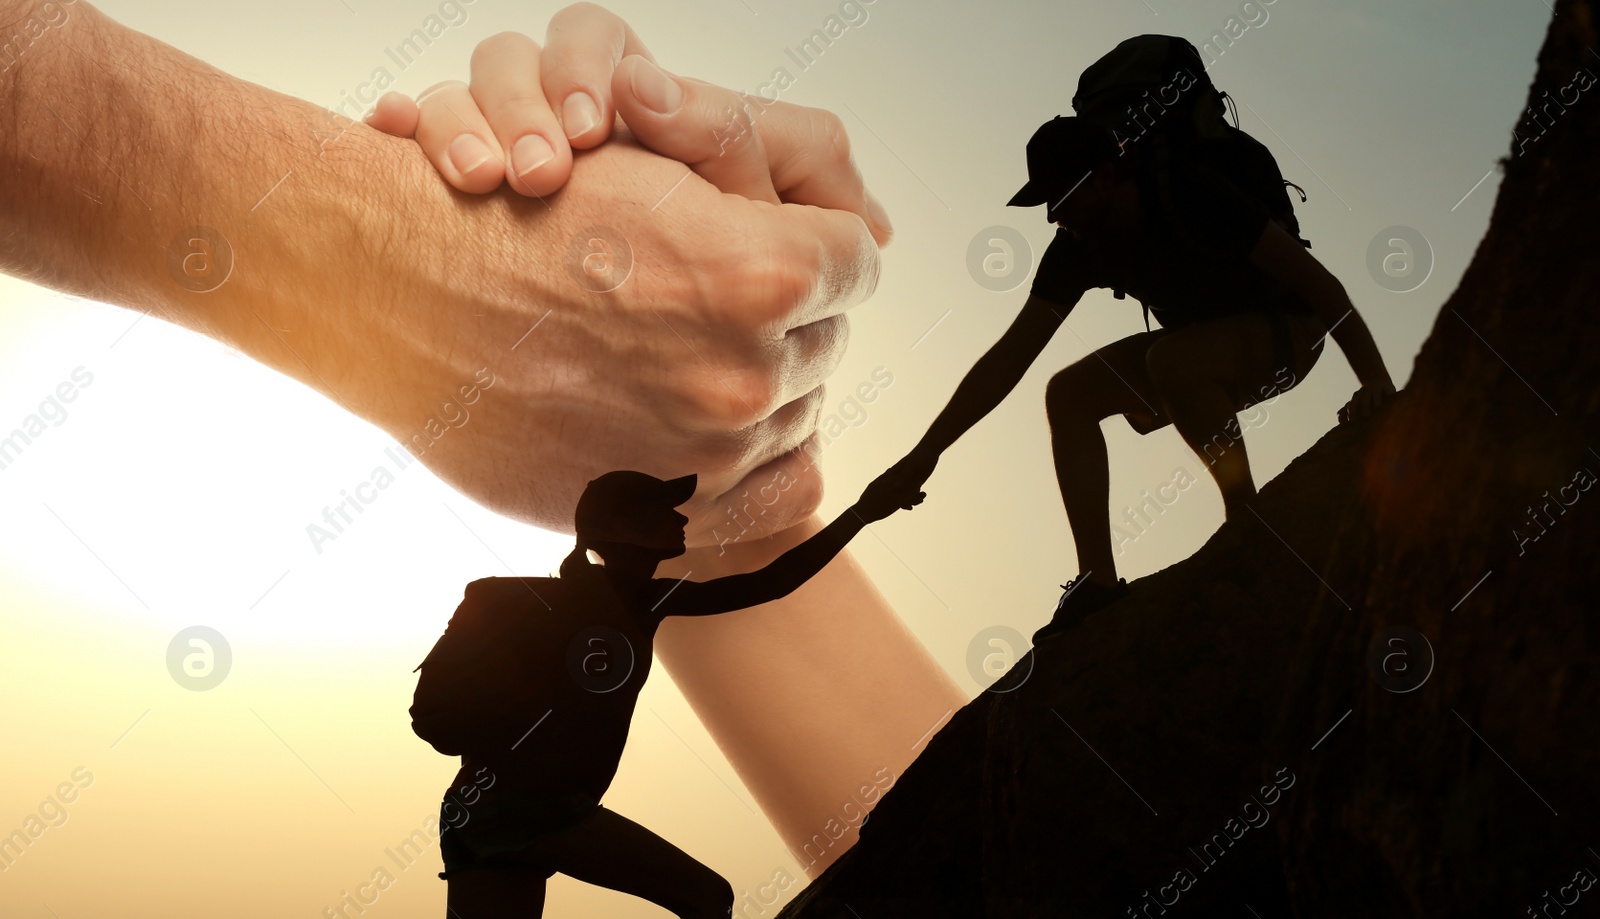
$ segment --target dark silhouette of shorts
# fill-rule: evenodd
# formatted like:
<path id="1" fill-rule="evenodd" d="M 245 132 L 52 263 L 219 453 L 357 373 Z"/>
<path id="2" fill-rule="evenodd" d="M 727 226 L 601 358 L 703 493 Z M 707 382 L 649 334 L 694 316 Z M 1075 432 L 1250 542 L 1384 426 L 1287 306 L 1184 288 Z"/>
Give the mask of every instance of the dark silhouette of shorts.
<path id="1" fill-rule="evenodd" d="M 1263 316 L 1268 320 L 1272 340 L 1274 380 L 1262 381 L 1262 386 L 1247 392 L 1228 390 L 1228 395 L 1239 412 L 1293 389 L 1307 375 L 1319 356 L 1319 349 L 1314 349 L 1303 359 L 1296 352 L 1291 321 L 1303 327 L 1306 320 L 1315 318 L 1274 310 L 1220 317 L 1215 322 L 1255 315 Z M 1127 414 L 1123 416 L 1134 431 L 1143 436 L 1172 424 L 1170 417 L 1158 409 L 1156 414 Z M 1162 328 L 1139 334 L 1152 344 L 1161 337 L 1183 330 L 1183 326 L 1175 328 Z M 1281 379 L 1283 374 L 1288 374 L 1286 383 Z M 1317 321 L 1315 327 L 1320 330 L 1322 324 Z"/>
<path id="2" fill-rule="evenodd" d="M 540 799 L 485 796 L 463 811 L 451 792 L 442 803 L 440 849 L 445 868 L 438 876 L 447 881 L 451 873 L 470 869 L 489 868 L 541 873 L 545 878 L 555 873 L 552 839 L 562 831 L 588 818 L 601 809 L 599 803 L 584 794 L 555 795 Z"/>

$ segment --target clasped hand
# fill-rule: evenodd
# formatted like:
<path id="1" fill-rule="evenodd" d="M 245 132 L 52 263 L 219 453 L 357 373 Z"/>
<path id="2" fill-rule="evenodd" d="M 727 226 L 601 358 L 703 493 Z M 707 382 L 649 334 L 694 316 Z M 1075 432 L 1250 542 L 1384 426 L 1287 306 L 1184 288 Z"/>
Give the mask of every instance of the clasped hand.
<path id="1" fill-rule="evenodd" d="M 462 199 L 469 215 L 511 216 L 511 229 L 463 244 L 473 249 L 451 266 L 448 280 L 410 285 L 434 296 L 442 313 L 429 319 L 448 336 L 449 348 L 417 346 L 409 360 L 435 364 L 439 387 L 484 365 L 497 376 L 470 424 L 421 456 L 438 475 L 493 510 L 548 528 L 565 531 L 585 482 L 610 469 L 633 468 L 663 476 L 698 472 L 700 487 L 686 510 L 690 545 L 707 545 L 733 497 L 787 478 L 783 501 L 758 520 L 748 539 L 768 535 L 812 514 L 821 498 L 821 475 L 805 449 L 823 405 L 823 383 L 842 357 L 848 335 L 845 312 L 872 294 L 891 228 L 854 166 L 843 125 L 832 113 L 744 95 L 664 72 L 625 22 L 593 4 L 576 4 L 553 17 L 546 47 L 519 33 L 502 33 L 481 42 L 472 57 L 471 83 L 440 84 L 415 101 L 390 93 L 367 120 L 374 128 L 416 140 L 445 181 L 460 192 L 482 194 L 510 186 L 482 205 Z M 383 426 L 405 430 L 409 416 L 428 417 L 427 393 L 400 393 Z"/>

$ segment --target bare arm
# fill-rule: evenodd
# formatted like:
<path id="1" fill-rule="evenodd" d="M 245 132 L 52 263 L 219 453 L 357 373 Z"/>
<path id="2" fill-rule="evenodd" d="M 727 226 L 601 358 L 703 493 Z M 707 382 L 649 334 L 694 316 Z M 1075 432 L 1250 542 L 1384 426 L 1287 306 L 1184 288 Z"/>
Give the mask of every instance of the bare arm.
<path id="1" fill-rule="evenodd" d="M 878 276 L 878 248 L 860 217 L 846 211 L 727 195 L 679 162 L 645 150 L 619 125 L 612 140 L 573 159 L 571 182 L 549 199 L 528 198 L 509 189 L 472 201 L 442 183 L 418 145 L 236 78 L 111 20 L 82 0 L 66 5 L 0 0 L 0 24 L 42 20 L 47 6 L 66 18 L 33 40 L 0 79 L 0 269 L 65 291 L 158 315 L 222 341 L 313 388 L 387 431 L 444 481 L 496 512 L 547 528 L 564 529 L 586 481 L 607 469 L 634 468 L 670 476 L 695 469 L 701 488 L 689 506 L 691 542 L 708 542 L 724 496 L 760 486 L 755 469 L 775 459 L 795 478 L 819 386 L 845 345 L 843 312 L 869 295 Z M 819 144 L 800 114 L 766 116 L 803 153 Z M 616 230 L 632 258 L 590 259 L 582 253 L 614 245 L 585 232 L 596 223 Z M 182 270 L 232 250 L 231 272 L 192 285 Z M 814 506 L 761 521 L 764 534 L 808 515 Z M 719 117 L 708 109 L 687 114 L 680 131 Z M 651 208 L 671 188 L 670 207 Z M 733 391 L 730 377 L 753 384 Z"/>
<path id="2" fill-rule="evenodd" d="M 416 144 L 354 124 L 347 132 L 316 106 L 231 77 L 160 42 L 123 28 L 79 0 L 63 25 L 44 34 L 0 82 L 0 269 L 50 286 L 160 315 L 224 341 L 346 404 L 408 444 L 440 402 L 487 365 L 498 380 L 471 409 L 475 420 L 430 446 L 421 457 L 441 477 L 493 509 L 528 522 L 569 521 L 576 494 L 595 470 L 575 466 L 568 442 L 596 442 L 598 412 L 587 406 L 555 419 L 536 412 L 555 382 L 569 377 L 602 394 L 618 375 L 588 373 L 604 357 L 554 345 L 562 328 L 598 340 L 593 309 L 644 304 L 636 315 L 662 345 L 661 363 L 679 352 L 697 361 L 676 334 L 662 334 L 656 312 L 691 295 L 662 264 L 703 280 L 733 270 L 717 308 L 742 314 L 744 301 L 768 301 L 775 284 L 741 255 L 753 238 L 818 254 L 816 290 L 849 287 L 841 265 L 863 268 L 846 301 L 861 299 L 876 279 L 875 246 L 858 218 L 817 208 L 759 206 L 683 176 L 684 166 L 615 141 L 585 154 L 553 209 L 510 192 L 468 207 L 446 188 Z M 816 577 L 785 598 L 730 617 L 668 619 L 656 637 L 660 657 L 807 870 L 815 874 L 854 839 L 827 830 L 884 771 L 897 776 L 925 744 L 929 730 L 967 700 L 844 551 Z M 608 215 L 640 251 L 666 254 L 641 263 L 628 283 L 603 298 L 574 282 L 561 259 L 529 261 L 527 252 L 560 252 L 598 214 Z M 807 508 L 767 517 L 802 522 L 770 538 L 693 550 L 664 575 L 714 576 L 754 570 L 822 528 Z M 195 293 L 169 274 L 166 252 L 180 230 L 197 224 L 222 230 L 235 252 L 233 275 L 215 291 Z M 706 455 L 705 444 L 650 445 L 633 432 L 627 441 L 643 459 L 603 459 L 601 468 L 659 468 L 660 456 Z M 555 469 L 577 484 L 568 496 L 528 489 L 527 468 Z M 648 426 L 662 414 L 623 393 L 613 413 Z M 0 0 L 0 24 L 24 23 L 40 4 Z M 814 861 L 803 848 L 820 833 L 830 842 Z M 672 208 L 647 209 L 673 187 Z M 489 437 L 493 431 L 533 432 L 527 439 Z M 536 436 L 567 421 L 565 438 Z M 770 260 L 791 281 L 792 260 Z M 750 455 L 748 436 L 726 446 Z M 651 383 L 674 382 L 673 374 L 651 372 Z M 400 377 L 379 377 L 385 366 L 404 368 Z"/>
<path id="3" fill-rule="evenodd" d="M 910 454 L 931 466 L 938 456 L 991 411 L 1012 391 L 1076 304 L 1057 304 L 1031 294 L 1016 319 L 998 341 L 977 361 L 958 386 L 951 399 Z"/>
<path id="4" fill-rule="evenodd" d="M 861 510 L 859 505 L 852 505 L 830 524 L 800 544 L 788 550 L 760 570 L 698 582 L 657 579 L 655 583 L 665 598 L 655 612 L 662 616 L 701 616 L 718 614 L 755 606 L 785 597 L 821 571 L 873 518 Z"/>
<path id="5" fill-rule="evenodd" d="M 1270 220 L 1250 255 L 1251 262 L 1311 303 L 1318 317 L 1342 350 L 1363 387 L 1379 392 L 1393 392 L 1393 384 L 1369 330 L 1351 302 L 1341 283 L 1316 259 L 1274 222 Z"/>
<path id="6" fill-rule="evenodd" d="M 29 45 L 0 85 L 0 102 L 10 121 L 0 138 L 0 270 L 83 296 L 148 312 L 234 344 L 326 391 L 314 377 L 331 369 L 305 367 L 271 329 L 306 325 L 318 294 L 350 290 L 346 278 L 362 253 L 382 242 L 370 232 L 380 199 L 350 193 L 355 175 L 375 169 L 384 151 L 337 137 L 342 129 L 329 112 L 234 78 L 149 37 L 121 27 L 85 2 L 51 6 L 60 22 Z M 169 248 L 191 245 L 181 231 L 197 225 L 222 229 L 234 256 L 233 274 L 216 290 L 197 292 L 210 279 L 192 276 L 189 286 L 168 267 Z M 0 0 L 0 22 L 45 21 L 41 3 Z M 336 271 L 324 252 L 346 253 L 343 271 Z"/>

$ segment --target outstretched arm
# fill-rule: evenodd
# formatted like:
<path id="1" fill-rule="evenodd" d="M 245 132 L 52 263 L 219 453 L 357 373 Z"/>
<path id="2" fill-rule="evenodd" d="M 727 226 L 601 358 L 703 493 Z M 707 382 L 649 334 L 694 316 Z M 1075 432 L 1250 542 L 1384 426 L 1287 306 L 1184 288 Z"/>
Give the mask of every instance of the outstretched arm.
<path id="1" fill-rule="evenodd" d="M 759 570 L 700 582 L 691 582 L 660 579 L 655 581 L 664 597 L 655 611 L 662 616 L 680 615 L 693 616 L 712 615 L 751 607 L 782 598 L 798 588 L 823 569 L 867 524 L 888 517 L 897 506 L 912 507 L 924 497 L 920 492 L 907 491 L 880 478 L 868 486 L 860 499 L 824 528 Z"/>
<path id="2" fill-rule="evenodd" d="M 1014 388 L 1043 349 L 1075 304 L 1057 304 L 1031 294 L 1019 315 L 997 343 L 979 359 L 958 386 L 950 401 L 935 420 L 913 452 L 936 457 L 997 406 Z"/>

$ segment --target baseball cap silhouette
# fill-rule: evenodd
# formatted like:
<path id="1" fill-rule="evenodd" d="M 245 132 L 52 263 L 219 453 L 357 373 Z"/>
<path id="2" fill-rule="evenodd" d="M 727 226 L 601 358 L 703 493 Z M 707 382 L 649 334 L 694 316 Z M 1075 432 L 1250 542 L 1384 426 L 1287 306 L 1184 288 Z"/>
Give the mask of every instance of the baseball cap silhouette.
<path id="1" fill-rule="evenodd" d="M 1119 148 L 1109 131 L 1072 116 L 1057 116 L 1036 130 L 1026 147 L 1029 181 L 1007 202 L 1008 206 L 1030 207 L 1050 203 L 1065 196 L 1097 163 L 1118 154 Z"/>
<path id="2" fill-rule="evenodd" d="M 619 470 L 606 473 L 589 482 L 579 500 L 574 513 L 574 527 L 579 538 L 588 542 L 598 541 L 650 546 L 654 543 L 647 523 L 654 513 L 674 508 L 690 499 L 696 488 L 697 476 L 693 473 L 667 481 L 638 471 Z"/>

